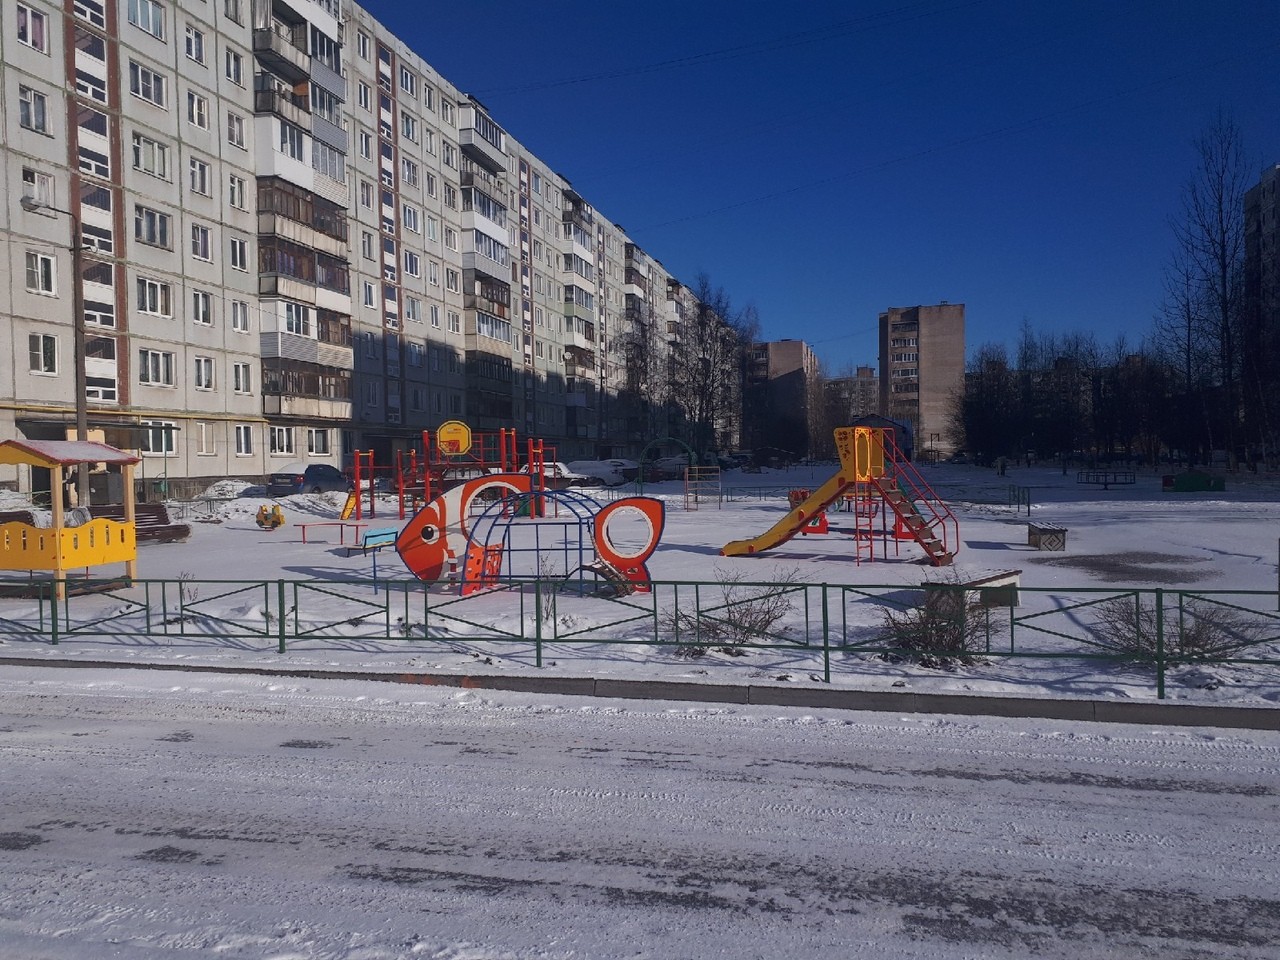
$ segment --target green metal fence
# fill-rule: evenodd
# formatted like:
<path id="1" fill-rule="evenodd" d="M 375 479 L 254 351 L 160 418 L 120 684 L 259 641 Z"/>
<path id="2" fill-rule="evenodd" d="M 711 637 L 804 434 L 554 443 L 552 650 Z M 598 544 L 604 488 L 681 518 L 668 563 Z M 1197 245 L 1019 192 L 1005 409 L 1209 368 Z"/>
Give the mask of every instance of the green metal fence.
<path id="1" fill-rule="evenodd" d="M 941 667 L 961 663 L 977 677 L 1002 663 L 1066 661 L 1102 677 L 1121 671 L 1148 677 L 1162 699 L 1170 671 L 1189 665 L 1236 665 L 1271 670 L 1280 666 L 1280 593 L 1273 591 L 1191 590 L 1127 587 L 978 588 L 944 580 L 914 585 L 844 585 L 782 581 L 653 581 L 650 591 L 615 597 L 611 584 L 553 578 L 506 580 L 468 596 L 408 580 L 182 580 L 76 581 L 73 593 L 57 600 L 52 581 L 24 581 L 29 597 L 0 600 L 0 637 L 7 643 L 64 644 L 87 640 L 157 646 L 181 643 L 283 654 L 338 645 L 371 653 L 443 642 L 525 652 L 540 667 L 551 649 L 599 648 L 584 655 L 645 658 L 650 648 L 695 659 L 709 650 L 737 653 L 773 651 L 829 683 L 833 673 L 866 671 L 871 661 L 914 661 Z"/>

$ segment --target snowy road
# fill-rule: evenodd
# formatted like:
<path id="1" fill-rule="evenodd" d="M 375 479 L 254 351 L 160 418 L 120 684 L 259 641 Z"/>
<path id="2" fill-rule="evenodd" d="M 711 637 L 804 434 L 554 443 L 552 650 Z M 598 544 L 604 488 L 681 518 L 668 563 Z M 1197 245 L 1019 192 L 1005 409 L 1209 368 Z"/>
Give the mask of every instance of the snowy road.
<path id="1" fill-rule="evenodd" d="M 708 709 L 383 686 L 353 682 L 283 685 L 252 677 L 130 675 L 8 668 L 0 680 L 0 957 L 49 960 L 174 957 L 495 960 L 502 958 L 1274 957 L 1280 937 L 1280 735 L 1002 720 L 925 718 L 759 708 Z"/>

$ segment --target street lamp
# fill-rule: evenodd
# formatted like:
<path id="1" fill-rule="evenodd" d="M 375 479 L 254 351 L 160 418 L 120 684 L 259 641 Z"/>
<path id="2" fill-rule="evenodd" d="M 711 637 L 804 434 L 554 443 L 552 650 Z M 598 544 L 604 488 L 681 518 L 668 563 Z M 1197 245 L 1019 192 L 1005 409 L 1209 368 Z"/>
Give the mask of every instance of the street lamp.
<path id="1" fill-rule="evenodd" d="M 19 202 L 23 210 L 29 213 L 45 210 L 66 215 L 71 220 L 72 296 L 75 389 L 75 421 L 77 440 L 88 441 L 86 334 L 84 319 L 82 254 L 84 249 L 79 217 L 72 211 L 60 208 L 31 196 L 23 196 Z M 82 460 L 77 466 L 76 486 L 77 490 L 76 504 L 80 506 L 89 504 L 89 464 Z M 53 493 L 60 496 L 62 492 L 58 491 Z"/>

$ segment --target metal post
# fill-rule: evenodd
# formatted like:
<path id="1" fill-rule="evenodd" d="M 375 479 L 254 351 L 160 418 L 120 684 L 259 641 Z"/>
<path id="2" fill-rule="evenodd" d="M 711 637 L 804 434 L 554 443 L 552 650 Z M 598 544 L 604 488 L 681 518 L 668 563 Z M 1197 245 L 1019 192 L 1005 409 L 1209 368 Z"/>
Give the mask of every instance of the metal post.
<path id="1" fill-rule="evenodd" d="M 1164 592 L 1162 588 L 1156 588 L 1155 593 L 1156 647 L 1157 673 L 1157 695 L 1162 701 L 1165 697 L 1165 673 L 1166 669 L 1165 656 L 1166 649 L 1164 623 Z"/>
<path id="2" fill-rule="evenodd" d="M 69 246 L 72 259 L 72 275 L 71 279 L 74 358 L 74 401 L 76 436 L 78 440 L 88 441 L 86 334 L 84 320 L 82 265 L 83 241 L 79 218 L 74 212 L 57 207 L 31 196 L 25 196 L 20 199 L 20 205 L 25 212 L 49 211 L 66 215 L 71 222 L 71 238 Z M 88 504 L 89 486 L 89 462 L 82 462 L 77 465 L 77 507 Z M 55 491 L 54 495 L 59 496 L 62 491 Z"/>

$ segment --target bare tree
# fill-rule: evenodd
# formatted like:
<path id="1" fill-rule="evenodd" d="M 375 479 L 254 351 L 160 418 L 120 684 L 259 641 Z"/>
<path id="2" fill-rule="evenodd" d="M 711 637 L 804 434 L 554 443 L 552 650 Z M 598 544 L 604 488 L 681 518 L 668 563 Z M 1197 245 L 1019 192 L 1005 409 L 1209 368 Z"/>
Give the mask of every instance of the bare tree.
<path id="1" fill-rule="evenodd" d="M 1197 167 L 1184 189 L 1181 214 L 1172 224 L 1177 245 L 1175 276 L 1183 279 L 1183 302 L 1174 308 L 1184 313 L 1201 348 L 1198 352 L 1211 361 L 1212 393 L 1204 400 L 1213 432 L 1212 439 L 1234 455 L 1241 440 L 1242 400 L 1241 330 L 1243 310 L 1243 269 L 1244 247 L 1243 199 L 1248 181 L 1240 131 L 1230 118 L 1221 114 L 1193 144 L 1197 154 Z"/>

